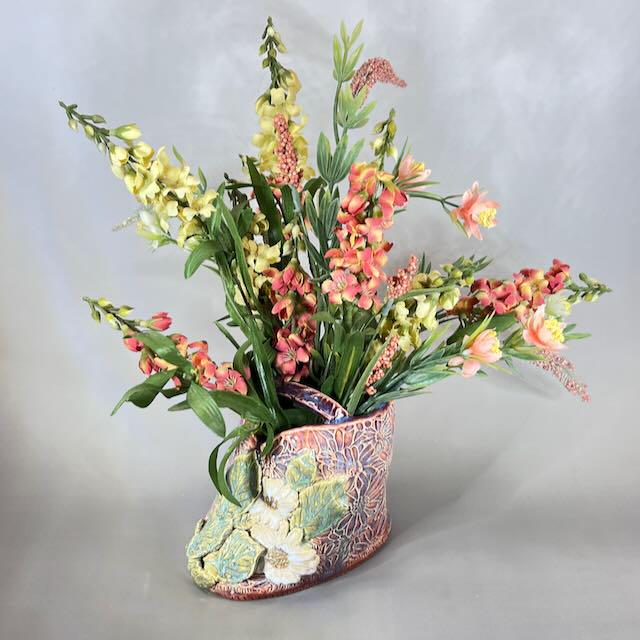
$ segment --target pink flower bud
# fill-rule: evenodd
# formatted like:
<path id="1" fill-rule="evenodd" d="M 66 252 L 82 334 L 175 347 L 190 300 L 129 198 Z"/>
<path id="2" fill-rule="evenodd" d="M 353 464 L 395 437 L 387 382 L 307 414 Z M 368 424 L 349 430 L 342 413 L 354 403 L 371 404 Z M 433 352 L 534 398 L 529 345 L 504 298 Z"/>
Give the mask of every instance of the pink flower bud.
<path id="1" fill-rule="evenodd" d="M 163 331 L 167 329 L 171 326 L 172 322 L 171 318 L 167 312 L 158 312 L 152 316 L 152 318 L 148 321 L 148 325 L 152 328 L 159 331 Z"/>

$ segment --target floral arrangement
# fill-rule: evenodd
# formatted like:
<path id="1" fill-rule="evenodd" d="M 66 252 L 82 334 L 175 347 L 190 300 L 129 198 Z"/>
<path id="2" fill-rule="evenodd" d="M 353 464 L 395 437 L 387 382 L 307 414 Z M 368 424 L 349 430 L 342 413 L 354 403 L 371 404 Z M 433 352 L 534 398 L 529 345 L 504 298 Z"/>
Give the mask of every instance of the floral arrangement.
<path id="1" fill-rule="evenodd" d="M 370 153 L 364 154 L 365 139 L 352 144 L 353 132 L 366 126 L 376 104 L 368 98 L 378 82 L 406 86 L 386 59 L 372 58 L 359 65 L 363 44 L 358 45 L 362 22 L 350 34 L 343 24 L 333 43 L 333 74 L 336 84 L 330 135 L 321 134 L 316 145 L 316 168 L 309 164 L 308 142 L 302 134 L 306 119 L 297 101 L 301 85 L 296 73 L 280 62 L 286 47 L 269 18 L 259 49 L 270 82 L 255 104 L 260 130 L 252 137 L 257 153 L 243 156 L 239 178 L 226 174 L 211 187 L 202 170 L 193 171 L 174 146 L 172 159 L 164 146 L 156 150 L 142 140 L 139 128 L 132 123 L 110 129 L 102 116 L 79 113 L 77 105 L 60 103 L 73 130 L 81 130 L 106 155 L 113 173 L 136 199 L 140 210 L 118 227 L 135 224 L 138 233 L 155 248 L 173 245 L 187 253 L 183 276 L 188 279 L 201 267 L 215 273 L 224 286 L 226 314 L 214 322 L 230 344 L 230 354 L 212 354 L 205 339 L 194 340 L 171 330 L 172 318 L 164 311 L 143 319 L 132 318 L 132 306 L 114 304 L 105 298 L 85 298 L 95 321 L 105 321 L 120 333 L 125 347 L 139 355 L 139 367 L 146 379 L 126 392 L 113 411 L 126 402 L 145 408 L 159 395 L 178 399 L 169 411 L 191 410 L 221 439 L 210 455 L 209 473 L 221 496 L 220 510 L 247 504 L 226 471 L 231 454 L 251 435 L 263 443 L 261 454 L 267 457 L 278 432 L 315 421 L 314 415 L 279 396 L 280 385 L 298 381 L 335 399 L 352 415 L 363 415 L 394 400 L 415 394 L 450 376 L 477 377 L 492 369 L 513 370 L 515 360 L 528 360 L 559 378 L 568 390 L 587 401 L 587 388 L 575 379 L 572 364 L 562 355 L 570 341 L 587 337 L 566 320 L 574 304 L 595 300 L 610 289 L 581 272 L 575 279 L 569 266 L 557 258 L 548 268 L 522 268 L 509 278 L 479 276 L 491 260 L 466 256 L 435 268 L 419 250 L 394 274 L 386 269 L 392 245 L 385 236 L 415 198 L 433 201 L 465 235 L 477 239 L 497 224 L 499 204 L 475 183 L 460 195 L 439 195 L 424 163 L 414 159 L 407 141 L 396 147 L 397 127 L 394 109 L 374 126 Z M 304 528 L 278 528 L 299 501 L 295 490 L 264 481 L 263 494 L 280 491 L 285 510 L 278 514 L 266 499 L 252 505 L 273 528 L 259 531 L 250 540 L 241 527 L 225 533 L 226 545 L 296 550 L 299 564 L 280 575 L 273 555 L 270 572 L 285 581 L 313 571 L 318 561 L 303 537 L 315 532 Z M 227 431 L 221 408 L 235 411 L 242 419 L 240 426 Z M 222 575 L 224 562 L 216 560 L 216 576 Z"/>

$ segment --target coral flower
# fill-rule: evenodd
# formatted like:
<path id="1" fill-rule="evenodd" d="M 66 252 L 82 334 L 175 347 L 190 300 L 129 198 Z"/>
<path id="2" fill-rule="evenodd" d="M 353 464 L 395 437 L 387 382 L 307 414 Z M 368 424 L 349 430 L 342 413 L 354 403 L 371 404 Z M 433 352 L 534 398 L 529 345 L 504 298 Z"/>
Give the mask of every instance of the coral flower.
<path id="1" fill-rule="evenodd" d="M 142 342 L 133 337 L 129 337 L 123 339 L 124 344 L 127 349 L 134 352 L 138 352 L 142 350 L 144 346 Z"/>
<path id="2" fill-rule="evenodd" d="M 482 364 L 490 364 L 499 360 L 502 356 L 499 340 L 495 331 L 487 329 L 481 332 L 467 347 L 460 356 L 457 356 L 449 360 L 448 365 L 452 367 L 462 365 L 462 376 L 466 378 L 473 377 L 479 370 Z"/>
<path id="3" fill-rule="evenodd" d="M 305 364 L 309 362 L 310 356 L 307 345 L 298 334 L 293 334 L 287 329 L 282 329 L 277 334 L 278 338 L 275 345 L 277 353 L 275 361 L 276 367 L 285 378 L 291 380 L 295 375 L 299 364 Z"/>
<path id="4" fill-rule="evenodd" d="M 431 173 L 430 169 L 425 169 L 424 163 L 419 163 L 408 153 L 403 159 L 398 168 L 398 183 L 403 189 L 407 189 L 417 191 L 426 189 L 426 185 L 420 183 L 427 181 Z"/>
<path id="5" fill-rule="evenodd" d="M 148 326 L 154 329 L 159 331 L 163 331 L 167 329 L 171 326 L 172 322 L 171 318 L 167 312 L 160 312 L 153 315 L 151 319 L 148 322 Z"/>
<path id="6" fill-rule="evenodd" d="M 541 305 L 529 318 L 523 331 L 523 337 L 526 342 L 537 347 L 550 351 L 557 351 L 565 348 L 563 330 L 566 325 L 555 318 L 545 318 L 545 305 Z"/>
<path id="7" fill-rule="evenodd" d="M 474 182 L 471 189 L 466 190 L 463 195 L 460 207 L 451 212 L 452 219 L 456 220 L 461 223 L 468 237 L 473 236 L 481 240 L 482 238 L 479 227 L 491 228 L 496 224 L 495 219 L 496 211 L 500 206 L 497 202 L 485 198 L 486 191 L 480 191 L 478 182 Z"/>
<path id="8" fill-rule="evenodd" d="M 322 289 L 323 293 L 328 294 L 328 299 L 331 304 L 342 304 L 342 301 L 353 302 L 356 296 L 360 291 L 360 286 L 355 276 L 347 271 L 341 269 L 337 269 L 331 273 L 331 278 L 326 280 L 322 284 Z"/>
<path id="9" fill-rule="evenodd" d="M 241 374 L 232 368 L 232 364 L 228 362 L 224 362 L 215 370 L 216 388 L 218 390 L 237 392 L 243 395 L 247 394 L 248 388 L 245 380 Z"/>

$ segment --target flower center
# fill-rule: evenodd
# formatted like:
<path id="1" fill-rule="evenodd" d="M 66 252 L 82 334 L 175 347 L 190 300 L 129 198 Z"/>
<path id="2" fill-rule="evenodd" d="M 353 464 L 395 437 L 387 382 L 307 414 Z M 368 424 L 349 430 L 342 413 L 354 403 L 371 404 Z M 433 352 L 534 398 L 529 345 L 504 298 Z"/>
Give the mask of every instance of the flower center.
<path id="1" fill-rule="evenodd" d="M 274 567 L 279 569 L 283 569 L 289 566 L 289 558 L 287 553 L 278 548 L 269 549 L 266 555 L 266 560 Z"/>
<path id="2" fill-rule="evenodd" d="M 550 332 L 554 341 L 561 343 L 565 341 L 565 338 L 563 332 L 564 325 L 555 318 L 550 318 L 545 321 L 544 325 Z"/>
<path id="3" fill-rule="evenodd" d="M 278 505 L 277 501 L 274 498 L 269 496 L 263 495 L 263 501 L 271 508 L 277 511 Z"/>
<path id="4" fill-rule="evenodd" d="M 480 212 L 478 219 L 478 223 L 482 226 L 486 228 L 491 228 L 497 225 L 495 219 L 497 213 L 495 208 L 487 208 Z"/>

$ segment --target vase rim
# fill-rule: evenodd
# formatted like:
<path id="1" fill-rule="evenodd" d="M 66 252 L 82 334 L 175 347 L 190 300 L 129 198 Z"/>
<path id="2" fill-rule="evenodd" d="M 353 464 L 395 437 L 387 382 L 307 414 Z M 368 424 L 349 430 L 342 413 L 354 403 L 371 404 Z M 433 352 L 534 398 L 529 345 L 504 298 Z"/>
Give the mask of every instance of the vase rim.
<path id="1" fill-rule="evenodd" d="M 394 405 L 393 401 L 385 403 L 377 409 L 368 413 L 356 416 L 349 416 L 333 422 L 315 423 L 300 426 L 285 430 L 277 434 L 274 439 L 274 446 L 281 437 L 288 437 L 302 431 L 310 430 L 329 429 L 335 430 L 363 420 L 379 416 L 390 410 Z"/>

